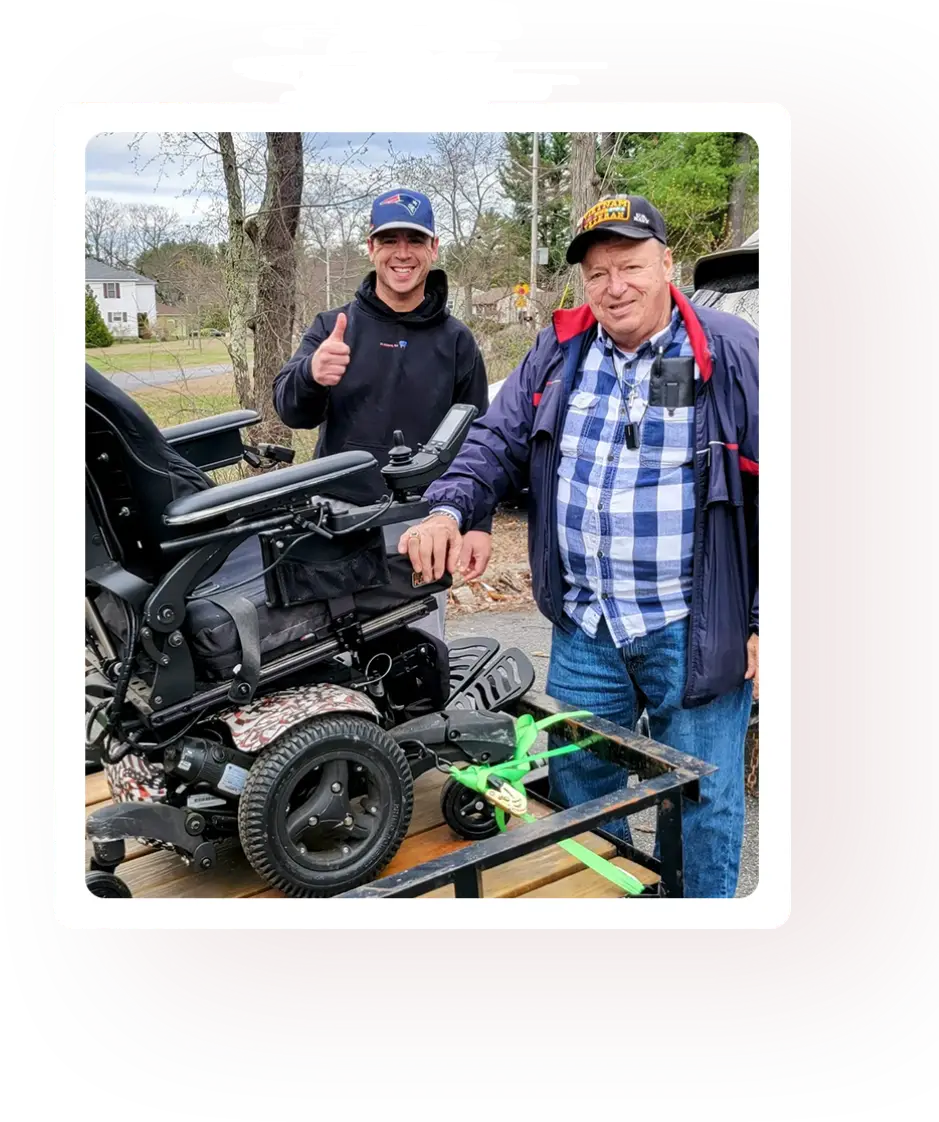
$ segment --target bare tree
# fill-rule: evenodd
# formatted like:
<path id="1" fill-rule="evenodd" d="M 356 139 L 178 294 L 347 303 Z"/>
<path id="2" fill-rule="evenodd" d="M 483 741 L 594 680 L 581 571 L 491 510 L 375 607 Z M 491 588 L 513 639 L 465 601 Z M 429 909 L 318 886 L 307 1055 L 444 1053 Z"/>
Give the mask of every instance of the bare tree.
<path id="1" fill-rule="evenodd" d="M 85 254 L 110 264 L 113 257 L 114 246 L 123 220 L 122 209 L 114 200 L 96 196 L 88 196 L 85 205 Z"/>
<path id="2" fill-rule="evenodd" d="M 136 259 L 141 253 L 158 248 L 167 242 L 176 240 L 183 236 L 182 224 L 178 214 L 169 208 L 150 204 L 128 204 L 125 209 L 126 219 L 126 226 L 129 242 L 129 257 Z"/>
<path id="3" fill-rule="evenodd" d="M 193 197 L 199 205 L 199 219 L 194 228 L 202 239 L 222 247 L 226 299 L 230 332 L 226 344 L 231 359 L 237 397 L 244 408 L 254 408 L 256 399 L 254 380 L 248 359 L 248 330 L 253 311 L 256 259 L 254 248 L 244 231 L 246 209 L 258 207 L 264 194 L 266 139 L 263 134 L 193 133 L 160 133 L 160 148 L 155 155 L 145 158 L 141 154 L 140 135 L 130 145 L 137 171 L 156 170 L 158 183 L 169 170 L 190 174 L 191 184 L 180 193 Z M 196 303 L 195 294 L 190 294 L 190 305 Z"/>
<path id="4" fill-rule="evenodd" d="M 245 216 L 242 186 L 234 140 L 232 133 L 218 133 L 218 142 L 228 204 L 228 239 L 224 249 L 225 281 L 227 290 L 230 334 L 228 347 L 232 362 L 236 392 L 239 400 L 243 405 L 255 399 L 253 380 L 249 371 L 247 351 L 248 325 L 251 303 L 249 254 L 253 256 L 253 249 L 245 234 Z"/>
<path id="5" fill-rule="evenodd" d="M 751 155 L 750 151 L 751 141 L 749 135 L 740 133 L 735 135 L 735 153 L 737 168 L 731 187 L 728 216 L 729 236 L 729 247 L 737 247 L 741 245 L 746 235 L 745 223 L 746 219 L 747 194 Z"/>
<path id="6" fill-rule="evenodd" d="M 427 193 L 433 202 L 437 227 L 445 250 L 448 269 L 455 284 L 464 289 L 464 315 L 472 309 L 472 291 L 474 284 L 487 284 L 492 270 L 484 239 L 480 237 L 485 217 L 498 213 L 506 201 L 498 173 L 504 153 L 501 133 L 433 133 L 430 140 L 431 155 L 404 161 L 399 165 L 399 174 L 408 175 L 413 186 Z"/>
<path id="7" fill-rule="evenodd" d="M 591 205 L 596 202 L 599 184 L 596 174 L 596 133 L 571 133 L 571 214 L 572 236 L 576 232 L 577 224 Z M 574 268 L 572 278 L 575 304 L 583 304 L 585 297 L 582 274 L 580 268 Z"/>
<path id="8" fill-rule="evenodd" d="M 349 143 L 338 158 L 327 158 L 322 146 L 305 139 L 304 192 L 298 250 L 300 269 L 304 281 L 299 304 L 298 331 L 308 325 L 317 311 L 344 303 L 350 299 L 369 265 L 364 246 L 368 233 L 368 219 L 371 200 L 392 184 L 395 162 L 394 153 L 382 164 L 369 163 L 364 160 L 371 136 L 358 144 Z"/>
<path id="9" fill-rule="evenodd" d="M 292 431 L 272 416 L 272 388 L 274 379 L 290 355 L 296 295 L 296 268 L 295 241 L 299 220 L 303 181 L 303 155 L 301 133 L 267 133 L 267 171 L 265 192 L 260 211 L 245 222 L 245 231 L 253 243 L 257 254 L 257 287 L 254 330 L 254 406 L 263 416 L 259 438 L 287 444 L 292 442 Z"/>

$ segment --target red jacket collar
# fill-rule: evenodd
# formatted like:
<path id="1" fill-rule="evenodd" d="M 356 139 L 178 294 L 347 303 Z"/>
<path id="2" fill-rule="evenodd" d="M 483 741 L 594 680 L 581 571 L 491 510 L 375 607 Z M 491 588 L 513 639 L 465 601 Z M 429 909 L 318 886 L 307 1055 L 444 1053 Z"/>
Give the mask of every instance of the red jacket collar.
<path id="1" fill-rule="evenodd" d="M 703 329 L 691 304 L 674 285 L 669 285 L 671 296 L 678 309 L 685 326 L 694 357 L 704 382 L 710 378 L 712 371 L 712 360 Z M 562 344 L 591 328 L 597 322 L 587 304 L 568 310 L 556 310 L 553 314 L 553 324 L 558 342 Z"/>

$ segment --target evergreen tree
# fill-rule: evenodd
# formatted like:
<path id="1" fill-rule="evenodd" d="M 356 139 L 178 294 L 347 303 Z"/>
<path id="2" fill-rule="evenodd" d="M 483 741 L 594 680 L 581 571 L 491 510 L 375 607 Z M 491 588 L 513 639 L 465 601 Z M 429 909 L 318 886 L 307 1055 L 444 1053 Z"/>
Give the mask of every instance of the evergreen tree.
<path id="1" fill-rule="evenodd" d="M 603 194 L 626 193 L 644 195 L 659 209 L 665 218 L 670 244 L 676 261 L 692 261 L 703 254 L 731 243 L 732 235 L 729 216 L 735 185 L 750 199 L 754 199 L 758 177 L 758 162 L 753 144 L 746 165 L 741 164 L 737 136 L 732 133 L 634 133 L 621 136 L 616 155 L 601 171 L 609 183 Z M 752 224 L 755 229 L 755 208 L 748 207 Z M 754 231 L 746 228 L 744 236 Z"/>
<path id="2" fill-rule="evenodd" d="M 742 143 L 739 134 L 727 133 L 602 133 L 596 168 L 599 195 L 638 194 L 645 196 L 663 213 L 675 261 L 689 264 L 704 253 L 733 244 L 752 233 L 757 223 L 758 156 L 754 142 Z M 548 133 L 539 136 L 539 243 L 549 247 L 549 267 L 541 272 L 543 283 L 567 272 L 564 254 L 571 235 L 570 133 Z M 506 160 L 501 183 L 511 203 L 510 224 L 517 252 L 530 253 L 532 133 L 506 133 Z"/>
<path id="3" fill-rule="evenodd" d="M 539 244 L 549 248 L 549 263 L 544 273 L 551 274 L 567 267 L 564 258 L 570 231 L 570 194 L 569 177 L 570 133 L 541 133 L 539 137 L 539 181 L 538 186 Z M 512 204 L 512 220 L 517 251 L 524 249 L 525 256 L 530 255 L 531 239 L 532 133 L 507 133 L 505 137 L 507 159 L 500 177 L 503 189 Z"/>
<path id="4" fill-rule="evenodd" d="M 96 300 L 89 286 L 86 286 L 85 307 L 85 331 L 86 335 L 85 342 L 86 347 L 108 347 L 112 345 L 114 340 L 104 321 Z"/>

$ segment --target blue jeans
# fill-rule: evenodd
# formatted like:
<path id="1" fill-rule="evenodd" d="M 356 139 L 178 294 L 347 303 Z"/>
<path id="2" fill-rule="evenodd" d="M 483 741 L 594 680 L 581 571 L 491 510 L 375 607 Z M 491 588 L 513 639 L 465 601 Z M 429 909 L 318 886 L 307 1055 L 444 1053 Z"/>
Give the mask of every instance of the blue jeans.
<path id="1" fill-rule="evenodd" d="M 571 635 L 554 626 L 546 692 L 573 709 L 583 709 L 632 730 L 643 708 L 647 709 L 652 739 L 717 766 L 717 771 L 701 780 L 701 801 L 683 803 L 684 896 L 692 897 L 732 897 L 736 890 L 744 823 L 744 746 L 751 705 L 751 681 L 703 706 L 684 710 L 681 705 L 686 673 L 688 617 L 616 648 L 604 621 L 593 640 L 579 628 Z M 626 785 L 627 771 L 585 750 L 549 759 L 550 798 L 565 807 L 606 795 Z M 627 818 L 608 823 L 605 829 L 629 842 Z M 552 748 L 561 742 L 551 737 Z"/>

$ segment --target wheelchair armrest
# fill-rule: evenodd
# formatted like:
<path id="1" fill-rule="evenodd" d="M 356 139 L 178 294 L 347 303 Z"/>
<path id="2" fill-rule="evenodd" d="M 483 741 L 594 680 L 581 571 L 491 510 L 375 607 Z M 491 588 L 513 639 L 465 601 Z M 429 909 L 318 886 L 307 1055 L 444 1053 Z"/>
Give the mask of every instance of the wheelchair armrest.
<path id="1" fill-rule="evenodd" d="M 162 521 L 169 527 L 185 527 L 225 519 L 231 521 L 255 514 L 271 513 L 281 509 L 286 510 L 304 506 L 327 485 L 374 467 L 377 461 L 369 452 L 349 451 L 214 487 L 173 501 L 165 508 Z"/>
<path id="2" fill-rule="evenodd" d="M 205 471 L 237 463 L 241 460 L 244 451 L 240 430 L 260 422 L 261 416 L 253 410 L 239 410 L 207 418 L 199 419 L 163 429 L 162 434 L 171 446 L 196 466 Z"/>

